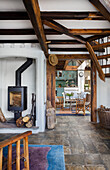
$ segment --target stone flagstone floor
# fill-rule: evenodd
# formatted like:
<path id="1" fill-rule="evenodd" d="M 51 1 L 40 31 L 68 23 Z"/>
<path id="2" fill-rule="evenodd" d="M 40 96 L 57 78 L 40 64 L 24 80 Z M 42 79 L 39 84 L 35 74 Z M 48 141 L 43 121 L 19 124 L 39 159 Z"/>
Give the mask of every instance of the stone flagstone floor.
<path id="1" fill-rule="evenodd" d="M 45 132 L 37 134 L 31 135 L 29 138 L 29 144 L 39 144 L 44 145 L 42 144 L 53 145 L 63 145 L 64 147 L 65 162 L 66 170 L 110 170 L 110 130 L 108 130 L 101 128 L 99 124 L 94 124 L 90 123 L 90 117 L 88 116 L 76 116 L 58 116 L 57 118 L 57 122 L 56 126 L 54 130 L 46 130 Z M 1 141 L 9 137 L 14 135 L 15 134 L 9 135 L 11 134 L 0 134 L 0 141 Z"/>

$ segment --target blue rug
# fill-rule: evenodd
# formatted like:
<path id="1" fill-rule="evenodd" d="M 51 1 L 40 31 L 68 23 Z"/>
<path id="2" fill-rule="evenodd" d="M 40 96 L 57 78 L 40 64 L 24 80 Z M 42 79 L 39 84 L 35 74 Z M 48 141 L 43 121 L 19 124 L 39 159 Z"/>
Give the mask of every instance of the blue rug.
<path id="1" fill-rule="evenodd" d="M 29 145 L 29 147 L 49 147 L 51 148 L 47 155 L 48 166 L 47 170 L 65 170 L 65 167 L 64 154 L 63 146 L 61 145 Z M 4 152 L 4 156 L 5 156 L 7 155 L 8 147 L 5 147 Z M 23 146 L 21 143 L 21 147 Z M 15 145 L 16 144 L 12 145 L 15 146 Z"/>

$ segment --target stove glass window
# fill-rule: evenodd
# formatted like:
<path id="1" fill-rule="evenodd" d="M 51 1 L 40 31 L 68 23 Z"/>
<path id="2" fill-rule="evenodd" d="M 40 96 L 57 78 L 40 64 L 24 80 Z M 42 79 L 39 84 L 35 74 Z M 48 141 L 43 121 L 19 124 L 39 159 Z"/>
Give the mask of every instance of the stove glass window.
<path id="1" fill-rule="evenodd" d="M 21 92 L 19 92 L 13 91 L 15 92 L 10 92 L 10 106 L 13 107 L 21 107 L 21 100 L 22 100 L 21 96 Z"/>

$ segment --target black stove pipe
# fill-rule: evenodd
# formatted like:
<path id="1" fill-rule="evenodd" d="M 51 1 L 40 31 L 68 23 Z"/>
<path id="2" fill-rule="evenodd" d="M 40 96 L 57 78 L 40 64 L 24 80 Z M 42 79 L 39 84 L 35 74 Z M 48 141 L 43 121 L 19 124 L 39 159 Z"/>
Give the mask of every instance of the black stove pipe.
<path id="1" fill-rule="evenodd" d="M 27 61 L 20 67 L 16 70 L 16 86 L 19 87 L 21 86 L 21 73 L 25 71 L 33 62 L 33 59 L 29 58 L 27 58 Z"/>

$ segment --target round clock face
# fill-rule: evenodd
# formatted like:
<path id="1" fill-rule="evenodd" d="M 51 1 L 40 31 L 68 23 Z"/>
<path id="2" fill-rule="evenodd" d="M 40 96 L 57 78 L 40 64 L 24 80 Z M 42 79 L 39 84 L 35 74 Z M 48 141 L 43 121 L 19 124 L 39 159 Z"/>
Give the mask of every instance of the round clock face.
<path id="1" fill-rule="evenodd" d="M 83 72 L 80 72 L 79 75 L 81 77 L 83 77 Z"/>

